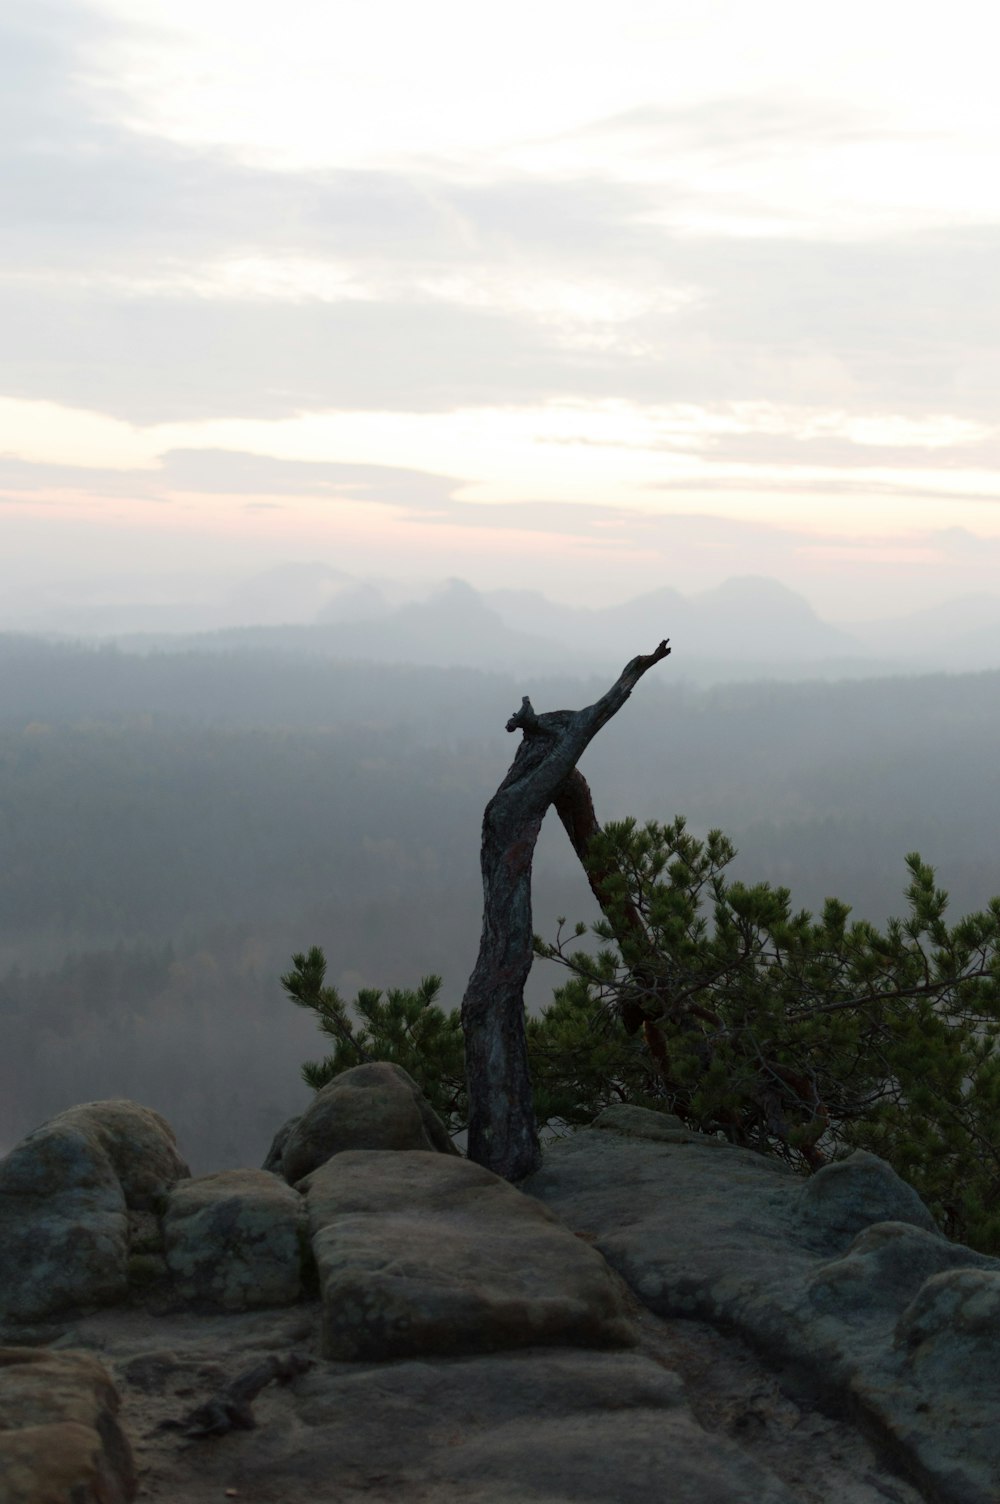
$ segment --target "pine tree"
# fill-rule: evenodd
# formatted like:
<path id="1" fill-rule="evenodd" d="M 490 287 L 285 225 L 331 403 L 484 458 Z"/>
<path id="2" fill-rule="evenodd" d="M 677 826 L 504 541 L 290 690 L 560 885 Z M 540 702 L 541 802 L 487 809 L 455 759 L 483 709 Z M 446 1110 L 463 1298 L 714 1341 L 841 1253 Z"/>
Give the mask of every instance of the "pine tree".
<path id="1" fill-rule="evenodd" d="M 728 881 L 733 844 L 718 830 L 698 840 L 679 818 L 669 825 L 620 821 L 592 837 L 587 865 L 601 876 L 605 917 L 593 927 L 598 950 L 582 949 L 585 925 L 535 944 L 536 954 L 564 966 L 569 976 L 541 1017 L 527 1020 L 528 1052 L 536 1118 L 551 1131 L 590 1121 L 606 1104 L 625 1102 L 673 1112 L 695 1129 L 788 1161 L 805 1172 L 860 1147 L 882 1154 L 917 1189 L 949 1234 L 987 1251 L 1000 1251 L 1000 900 L 950 926 L 946 919 L 947 897 L 916 853 L 907 858 L 906 912 L 883 929 L 851 917 L 847 905 L 830 898 L 819 916 L 793 909 L 787 889 Z M 325 1061 L 304 1066 L 304 1078 L 315 1087 L 368 1058 L 395 1060 L 414 1076 L 453 1133 L 465 1127 L 468 1113 L 459 1012 L 438 1007 L 439 978 L 426 978 L 415 991 L 361 992 L 350 1008 L 326 982 L 323 952 L 298 955 L 283 983 L 294 1001 L 313 1010 L 335 1049 Z"/>

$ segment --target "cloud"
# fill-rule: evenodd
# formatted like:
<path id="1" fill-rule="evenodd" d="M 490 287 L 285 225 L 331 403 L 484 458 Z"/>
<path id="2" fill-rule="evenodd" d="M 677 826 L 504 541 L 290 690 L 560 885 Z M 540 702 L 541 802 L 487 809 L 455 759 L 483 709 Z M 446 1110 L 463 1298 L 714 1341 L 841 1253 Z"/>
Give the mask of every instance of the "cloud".
<path id="1" fill-rule="evenodd" d="M 12 31 L 0 56 L 13 81 L 0 95 L 10 128 L 0 134 L 9 223 L 0 283 L 0 393 L 95 410 L 131 424 L 196 423 L 225 418 L 275 420 L 310 412 L 448 414 L 477 407 L 524 408 L 556 401 L 726 405 L 753 402 L 914 419 L 959 413 L 992 425 L 1000 370 L 1000 303 L 993 295 L 1000 231 L 996 224 L 826 239 L 781 230 L 753 235 L 690 229 L 720 204 L 719 186 L 668 166 L 697 156 L 718 161 L 887 139 L 889 128 L 857 111 L 815 101 L 730 98 L 628 112 L 565 136 L 579 144 L 614 138 L 619 156 L 581 170 L 530 171 L 511 161 L 413 161 L 408 168 L 284 171 L 251 166 L 229 153 L 172 144 L 130 129 L 89 86 L 82 61 L 111 36 L 112 23 L 83 5 L 40 5 L 6 17 Z M 720 470 L 692 481 L 689 488 L 733 489 L 726 465 L 759 465 L 776 488 L 800 486 L 800 468 L 826 469 L 814 489 L 850 491 L 852 471 L 914 463 L 909 445 L 863 445 L 842 434 L 801 437 L 791 425 L 786 431 L 718 433 L 693 446 Z M 920 465 L 939 470 L 996 463 L 993 438 L 920 453 Z M 242 462 L 239 486 L 247 495 L 268 492 L 278 473 L 260 457 Z M 661 165 L 657 179 L 614 176 L 631 144 Z M 281 486 L 335 488 L 340 480 L 284 470 Z M 735 212 L 755 213 L 760 203 L 733 186 L 721 195 Z M 422 507 L 441 505 L 452 481 L 432 476 Z M 409 506 L 417 495 L 416 469 L 402 465 Z M 372 490 L 391 490 L 387 468 Z M 136 473 L 136 488 L 158 484 Z"/>
<path id="2" fill-rule="evenodd" d="M 155 467 L 130 470 L 34 463 L 0 455 L 0 486 L 11 492 L 76 491 L 91 495 L 163 501 L 176 494 L 239 496 L 347 498 L 420 511 L 448 508 L 461 480 L 403 467 L 329 462 L 294 461 L 248 452 L 209 449 L 169 450 Z"/>
<path id="3" fill-rule="evenodd" d="M 957 439 L 951 443 L 899 444 L 861 442 L 845 434 L 828 433 L 812 435 L 787 431 L 781 432 L 749 431 L 709 435 L 705 441 L 705 450 L 714 460 L 759 466 L 795 466 L 823 468 L 838 472 L 876 469 L 910 471 L 917 465 L 925 472 L 1000 468 L 1000 431 L 981 439 Z M 843 475 L 843 485 L 851 484 L 850 475 Z"/>
<path id="4" fill-rule="evenodd" d="M 612 322 L 580 316 L 546 317 L 518 308 L 468 306 L 450 296 L 417 291 L 341 302 L 213 299 L 166 287 L 158 292 L 0 279 L 0 316 L 6 334 L 0 357 L 0 389 L 10 395 L 91 407 L 137 423 L 240 415 L 273 418 L 303 411 L 377 409 L 444 412 L 475 405 L 538 403 L 555 397 L 618 398 L 640 402 L 792 401 L 870 413 L 948 413 L 992 420 L 1000 371 L 1000 305 L 993 296 L 993 269 L 1000 258 L 1000 230 L 864 248 L 772 243 L 742 246 L 662 239 L 659 276 L 669 285 L 700 288 L 696 302 Z M 600 259 L 592 256 L 588 276 L 607 271 Z M 456 245 L 454 266 L 461 267 L 466 253 Z"/>
<path id="5" fill-rule="evenodd" d="M 401 506 L 419 511 L 426 509 L 437 510 L 450 506 L 455 490 L 463 483 L 458 479 L 402 467 L 328 462 L 293 461 L 243 452 L 193 449 L 170 451 L 164 456 L 162 470 L 164 482 L 169 489 L 183 491 L 294 496 L 350 496 L 356 500 L 369 500 L 375 504 Z"/>

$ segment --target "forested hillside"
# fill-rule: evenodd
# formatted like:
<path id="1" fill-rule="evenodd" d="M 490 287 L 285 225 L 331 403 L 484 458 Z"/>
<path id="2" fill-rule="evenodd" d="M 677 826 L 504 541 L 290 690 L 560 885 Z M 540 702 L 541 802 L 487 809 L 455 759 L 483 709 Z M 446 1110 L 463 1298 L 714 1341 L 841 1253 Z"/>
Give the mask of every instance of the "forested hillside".
<path id="1" fill-rule="evenodd" d="M 311 1025 L 283 1000 L 277 978 L 293 949 L 322 943 L 340 989 L 410 983 L 431 970 L 445 976 L 445 1004 L 457 1004 L 477 949 L 479 921 L 478 849 L 481 812 L 515 750 L 503 724 L 526 691 L 539 709 L 585 703 L 608 687 L 603 681 L 517 681 L 499 674 L 340 663 L 290 655 L 137 655 L 8 637 L 0 644 L 0 1148 L 68 1102 L 112 1094 L 132 1095 L 166 1112 L 200 1167 L 259 1156 L 272 1129 L 303 1100 L 297 1064 L 317 1048 Z M 937 867 L 958 914 L 1000 891 L 1000 855 L 993 816 L 1000 792 L 1000 673 L 825 684 L 742 685 L 701 691 L 673 684 L 668 661 L 594 743 L 583 762 L 600 816 L 686 817 L 695 831 L 722 825 L 741 849 L 740 874 L 790 885 L 797 903 L 813 907 L 832 892 L 879 920 L 899 907 L 904 853 L 915 848 Z M 557 914 L 589 917 L 590 896 L 557 824 L 547 821 L 536 864 L 536 927 L 548 933 Z M 537 1006 L 555 980 L 537 966 L 530 997 Z"/>

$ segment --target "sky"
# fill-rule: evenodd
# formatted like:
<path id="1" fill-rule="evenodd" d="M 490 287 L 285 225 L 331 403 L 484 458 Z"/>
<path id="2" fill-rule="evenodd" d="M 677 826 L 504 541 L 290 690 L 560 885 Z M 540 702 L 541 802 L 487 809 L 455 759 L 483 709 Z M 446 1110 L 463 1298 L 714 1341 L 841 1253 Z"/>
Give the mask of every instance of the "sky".
<path id="1" fill-rule="evenodd" d="M 663 585 L 696 592 L 743 573 L 767 574 L 800 591 L 830 620 L 881 617 L 971 592 L 1000 592 L 1000 114 L 991 13 L 983 0 L 922 9 L 888 0 L 816 8 L 794 0 L 600 3 L 510 0 L 500 9 L 447 0 L 293 0 L 39 0 L 5 9 L 0 28 L 2 199 L 0 307 L 0 589 L 26 606 L 43 589 L 152 591 L 186 573 L 210 580 L 311 559 L 363 576 L 464 577 L 481 588 L 533 587 L 565 601 L 611 603 Z"/>

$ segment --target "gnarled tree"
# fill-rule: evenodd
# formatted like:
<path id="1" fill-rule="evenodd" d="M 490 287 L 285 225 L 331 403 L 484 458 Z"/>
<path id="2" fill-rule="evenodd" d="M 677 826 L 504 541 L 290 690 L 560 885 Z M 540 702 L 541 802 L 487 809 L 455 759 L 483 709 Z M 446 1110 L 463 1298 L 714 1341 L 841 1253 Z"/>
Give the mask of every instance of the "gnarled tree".
<path id="1" fill-rule="evenodd" d="M 671 652 L 666 639 L 650 654 L 633 657 L 609 691 L 592 705 L 576 711 L 562 710 L 537 715 L 527 697 L 507 723 L 506 731 L 523 733 L 514 761 L 484 813 L 481 856 L 485 911 L 479 952 L 462 1004 L 470 1114 L 468 1156 L 509 1180 L 520 1180 L 537 1168 L 541 1158 L 533 1105 L 525 1035 L 523 993 L 533 954 L 531 871 L 535 845 L 546 810 L 560 798 L 567 812 L 580 797 L 579 783 L 571 783 L 578 760 L 595 735 L 621 708 L 642 676 Z"/>

